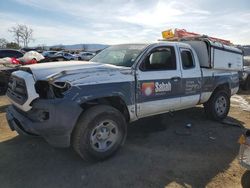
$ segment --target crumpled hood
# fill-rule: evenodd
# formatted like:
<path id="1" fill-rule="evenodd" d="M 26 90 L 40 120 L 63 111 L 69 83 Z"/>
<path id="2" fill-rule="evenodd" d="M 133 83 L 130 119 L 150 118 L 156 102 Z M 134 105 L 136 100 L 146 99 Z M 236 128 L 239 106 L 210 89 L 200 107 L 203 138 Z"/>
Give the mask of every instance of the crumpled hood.
<path id="1" fill-rule="evenodd" d="M 129 76 L 131 81 L 132 76 L 131 72 L 131 68 L 126 67 L 122 67 L 111 65 L 92 62 L 80 61 L 66 61 L 64 62 L 57 62 L 43 63 L 31 65 L 23 66 L 29 68 L 32 72 L 35 80 L 39 80 L 62 81 L 66 81 L 74 85 L 81 85 L 85 84 L 94 83 L 107 82 L 111 80 L 115 81 L 116 80 L 126 79 L 125 77 Z"/>

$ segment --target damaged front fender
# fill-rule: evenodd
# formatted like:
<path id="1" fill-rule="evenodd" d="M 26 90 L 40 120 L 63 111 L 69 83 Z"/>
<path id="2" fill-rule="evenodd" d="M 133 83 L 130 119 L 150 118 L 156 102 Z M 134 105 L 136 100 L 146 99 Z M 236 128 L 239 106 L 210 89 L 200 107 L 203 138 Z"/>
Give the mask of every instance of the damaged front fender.
<path id="1" fill-rule="evenodd" d="M 34 134 L 42 136 L 47 142 L 56 147 L 69 147 L 70 143 L 71 133 L 78 119 L 78 118 L 82 111 L 82 108 L 76 103 L 71 100 L 65 99 L 58 99 L 48 100 L 38 99 L 33 102 L 33 108 L 29 111 L 25 113 L 22 112 L 12 105 L 8 107 L 6 116 L 10 126 L 14 129 L 20 133 L 18 134 L 27 133 Z"/>

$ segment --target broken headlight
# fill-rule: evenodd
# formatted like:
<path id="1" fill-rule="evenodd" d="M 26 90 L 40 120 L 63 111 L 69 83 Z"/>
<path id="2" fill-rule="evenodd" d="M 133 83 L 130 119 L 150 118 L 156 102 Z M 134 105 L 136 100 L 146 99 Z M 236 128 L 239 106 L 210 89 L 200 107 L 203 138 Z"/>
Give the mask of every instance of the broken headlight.
<path id="1" fill-rule="evenodd" d="M 53 92 L 55 96 L 56 97 L 61 98 L 63 97 L 63 93 L 67 91 L 71 88 L 71 85 L 67 82 L 55 82 L 51 83 L 51 84 L 53 88 Z"/>
<path id="2" fill-rule="evenodd" d="M 40 98 L 46 99 L 57 98 L 61 98 L 63 97 L 65 92 L 69 90 L 71 87 L 71 85 L 67 82 L 54 82 L 50 83 L 46 81 L 37 81 L 35 85 L 36 91 L 39 94 Z"/>

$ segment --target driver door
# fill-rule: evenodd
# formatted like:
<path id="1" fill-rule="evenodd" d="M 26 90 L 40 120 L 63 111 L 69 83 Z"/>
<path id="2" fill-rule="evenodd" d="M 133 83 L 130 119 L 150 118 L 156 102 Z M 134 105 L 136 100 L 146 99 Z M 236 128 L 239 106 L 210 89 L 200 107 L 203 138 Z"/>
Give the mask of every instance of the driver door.
<path id="1" fill-rule="evenodd" d="M 137 73 L 137 99 L 136 97 L 137 105 L 137 115 L 139 118 L 143 117 L 162 113 L 166 112 L 180 108 L 181 92 L 181 73 L 179 63 L 177 63 L 176 52 L 174 46 L 166 45 L 162 45 L 152 49 L 140 64 Z"/>

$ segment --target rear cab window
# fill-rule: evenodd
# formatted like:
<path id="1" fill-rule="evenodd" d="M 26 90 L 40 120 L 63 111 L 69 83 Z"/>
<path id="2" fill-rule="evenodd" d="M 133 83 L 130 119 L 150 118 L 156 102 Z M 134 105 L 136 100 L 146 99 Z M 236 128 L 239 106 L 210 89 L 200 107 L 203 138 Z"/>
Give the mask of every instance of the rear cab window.
<path id="1" fill-rule="evenodd" d="M 182 66 L 184 70 L 186 69 L 190 69 L 195 68 L 195 64 L 194 60 L 193 55 L 190 49 L 186 48 L 180 48 L 181 57 L 182 65 Z"/>

